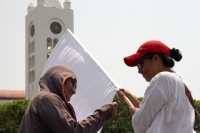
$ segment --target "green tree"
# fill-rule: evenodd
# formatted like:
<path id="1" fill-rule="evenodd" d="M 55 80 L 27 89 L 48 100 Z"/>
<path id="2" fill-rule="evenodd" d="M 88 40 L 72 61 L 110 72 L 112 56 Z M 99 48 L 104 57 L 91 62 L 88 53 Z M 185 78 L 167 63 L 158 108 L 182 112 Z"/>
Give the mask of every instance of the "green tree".
<path id="1" fill-rule="evenodd" d="M 0 133 L 17 133 L 23 116 L 27 107 L 29 103 L 29 100 L 14 100 L 13 102 L 3 103 L 5 104 L 0 104 Z M 134 133 L 131 123 L 131 118 L 128 111 L 128 105 L 124 102 L 120 100 L 118 96 L 115 96 L 114 101 L 118 103 L 118 112 L 117 116 L 106 123 L 102 130 L 102 133 Z M 197 119 L 197 117 L 195 121 L 195 126 L 194 126 L 197 132 L 198 133 L 200 133 L 200 125 Z M 200 110 L 200 100 L 194 100 L 194 102 L 199 112 Z M 144 98 L 141 97 L 137 99 L 140 101 Z"/>
<path id="2" fill-rule="evenodd" d="M 195 123 L 194 127 L 196 131 L 200 132 L 200 120 L 199 122 L 196 114 L 195 115 Z M 194 99 L 194 103 L 196 107 L 196 108 L 198 111 L 199 113 L 200 111 L 200 100 L 198 100 Z"/>
<path id="3" fill-rule="evenodd" d="M 128 111 L 128 105 L 124 102 L 120 100 L 118 96 L 115 96 L 114 101 L 118 103 L 118 108 L 117 112 L 118 112 L 115 118 L 112 119 L 105 124 L 102 130 L 102 133 L 127 133 L 131 132 L 134 133 L 133 130 L 131 123 L 131 118 Z"/>
<path id="4" fill-rule="evenodd" d="M 19 128 L 19 126 L 21 122 L 22 118 L 27 107 L 29 102 L 29 100 L 14 100 L 13 102 L 9 102 L 2 104 L 0 104 L 0 133 L 17 133 Z"/>

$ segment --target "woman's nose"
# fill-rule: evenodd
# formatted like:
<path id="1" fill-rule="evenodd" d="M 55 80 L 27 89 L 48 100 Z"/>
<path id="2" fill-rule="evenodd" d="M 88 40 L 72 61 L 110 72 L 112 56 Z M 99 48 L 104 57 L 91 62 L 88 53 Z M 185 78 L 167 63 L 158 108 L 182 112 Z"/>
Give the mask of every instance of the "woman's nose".
<path id="1" fill-rule="evenodd" d="M 72 93 L 75 94 L 76 92 L 76 90 L 74 89 L 72 89 Z"/>

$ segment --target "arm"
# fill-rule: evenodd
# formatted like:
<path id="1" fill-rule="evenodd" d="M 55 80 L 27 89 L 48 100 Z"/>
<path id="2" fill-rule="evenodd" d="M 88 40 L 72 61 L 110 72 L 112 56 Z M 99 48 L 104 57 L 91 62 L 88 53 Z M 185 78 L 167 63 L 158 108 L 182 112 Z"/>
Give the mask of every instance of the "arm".
<path id="1" fill-rule="evenodd" d="M 148 91 L 140 105 L 140 109 L 136 111 L 136 112 L 132 117 L 132 125 L 136 133 L 137 132 L 142 132 L 140 133 L 146 132 L 146 130 L 150 127 L 154 120 L 154 119 L 158 113 L 162 108 L 167 101 L 165 94 L 163 94 L 162 90 L 163 89 L 167 89 L 166 88 L 162 88 L 161 90 L 161 86 L 159 86 L 155 83 L 152 83 L 147 89 Z"/>
<path id="2" fill-rule="evenodd" d="M 46 127 L 50 128 L 51 131 L 55 132 L 64 133 L 68 132 L 69 133 L 76 133 L 74 132 L 81 133 L 93 133 L 98 131 L 106 122 L 107 121 L 112 118 L 112 110 L 110 106 L 108 105 L 106 105 L 97 110 L 91 115 L 84 120 L 80 122 L 78 122 L 71 117 L 71 116 L 62 103 L 62 102 L 57 99 L 51 94 L 49 92 L 49 94 L 42 97 L 39 104 L 38 110 L 40 119 Z"/>

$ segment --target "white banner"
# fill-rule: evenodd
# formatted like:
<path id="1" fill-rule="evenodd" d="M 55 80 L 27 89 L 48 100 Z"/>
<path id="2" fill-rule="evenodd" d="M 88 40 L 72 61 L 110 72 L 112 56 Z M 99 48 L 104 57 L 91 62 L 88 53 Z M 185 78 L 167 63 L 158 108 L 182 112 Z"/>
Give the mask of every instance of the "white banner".
<path id="1" fill-rule="evenodd" d="M 101 107 L 103 105 L 112 101 L 113 101 L 114 97 L 119 86 L 115 83 L 95 60 L 71 32 L 69 29 L 62 37 L 59 41 L 54 49 L 53 49 L 51 54 L 45 65 L 43 72 L 44 74 L 48 68 L 56 64 L 63 64 L 67 66 L 72 69 L 75 73 L 77 77 L 78 82 L 77 83 L 77 89 L 76 94 L 72 96 L 70 102 L 73 106 L 74 107 L 78 122 L 86 118 L 90 115 L 97 109 Z"/>

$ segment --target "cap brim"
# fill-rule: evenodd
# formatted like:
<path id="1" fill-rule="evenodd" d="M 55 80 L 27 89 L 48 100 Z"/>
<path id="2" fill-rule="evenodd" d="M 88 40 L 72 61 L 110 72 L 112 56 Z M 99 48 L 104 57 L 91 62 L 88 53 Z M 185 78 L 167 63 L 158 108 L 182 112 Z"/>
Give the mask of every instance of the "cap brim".
<path id="1" fill-rule="evenodd" d="M 134 67 L 137 66 L 137 62 L 140 57 L 141 59 L 141 55 L 139 54 L 134 54 L 129 56 L 128 56 L 124 58 L 124 61 L 126 65 L 130 67 Z"/>

